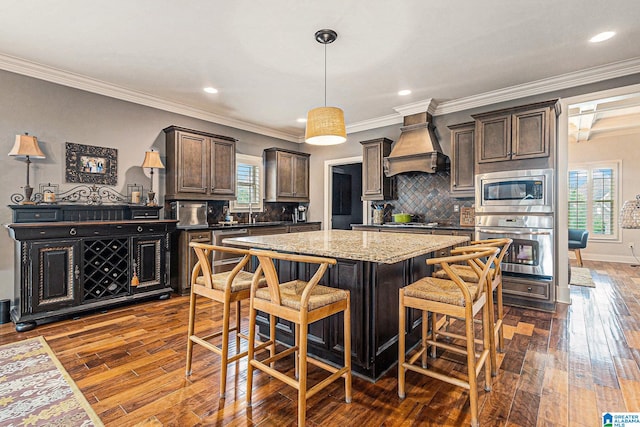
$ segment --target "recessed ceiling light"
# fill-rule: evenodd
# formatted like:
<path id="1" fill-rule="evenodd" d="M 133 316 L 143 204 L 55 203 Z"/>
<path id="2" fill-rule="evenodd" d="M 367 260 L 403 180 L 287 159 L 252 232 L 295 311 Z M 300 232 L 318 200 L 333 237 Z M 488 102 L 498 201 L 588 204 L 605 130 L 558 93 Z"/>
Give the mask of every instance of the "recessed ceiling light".
<path id="1" fill-rule="evenodd" d="M 397 95 L 404 96 L 408 95 L 412 93 L 411 90 L 406 89 L 405 90 L 401 90 L 397 93 L 399 94 Z"/>
<path id="2" fill-rule="evenodd" d="M 600 42 L 605 41 L 613 37 L 616 33 L 612 31 L 606 31 L 598 34 L 592 37 L 589 41 L 593 43 L 596 43 Z"/>
<path id="3" fill-rule="evenodd" d="M 307 121 L 307 119 L 305 118 L 298 118 L 297 121 L 299 123 L 306 123 Z"/>
<path id="4" fill-rule="evenodd" d="M 218 90 L 216 88 L 210 87 L 205 87 L 204 90 L 205 92 L 215 94 L 213 93 L 218 93 Z"/>

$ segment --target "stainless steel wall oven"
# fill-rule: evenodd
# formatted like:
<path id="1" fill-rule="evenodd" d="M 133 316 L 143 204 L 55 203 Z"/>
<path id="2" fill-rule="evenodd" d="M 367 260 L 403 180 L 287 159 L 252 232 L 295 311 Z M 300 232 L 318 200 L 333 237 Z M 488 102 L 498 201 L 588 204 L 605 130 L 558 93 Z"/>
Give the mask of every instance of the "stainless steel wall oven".
<path id="1" fill-rule="evenodd" d="M 491 215 L 476 216 L 476 240 L 503 237 L 511 238 L 513 242 L 503 260 L 502 271 L 536 277 L 542 279 L 551 279 L 554 273 L 554 240 L 553 215 L 540 215 L 495 214 Z"/>

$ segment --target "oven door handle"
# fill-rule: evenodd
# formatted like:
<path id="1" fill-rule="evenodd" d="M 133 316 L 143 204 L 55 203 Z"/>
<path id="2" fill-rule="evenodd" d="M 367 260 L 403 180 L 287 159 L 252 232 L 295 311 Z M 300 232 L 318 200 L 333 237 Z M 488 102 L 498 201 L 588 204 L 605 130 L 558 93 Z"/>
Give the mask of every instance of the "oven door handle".
<path id="1" fill-rule="evenodd" d="M 551 235 L 551 232 L 543 231 L 500 231 L 483 229 L 479 229 L 478 232 L 482 233 L 491 234 L 510 235 L 508 234 L 519 235 Z"/>

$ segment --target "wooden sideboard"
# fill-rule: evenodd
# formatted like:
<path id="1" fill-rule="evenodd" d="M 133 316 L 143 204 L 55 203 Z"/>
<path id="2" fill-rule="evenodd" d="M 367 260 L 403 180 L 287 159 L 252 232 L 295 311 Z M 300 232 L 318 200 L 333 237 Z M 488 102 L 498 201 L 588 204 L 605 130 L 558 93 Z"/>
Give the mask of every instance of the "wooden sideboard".
<path id="1" fill-rule="evenodd" d="M 42 323 L 73 314 L 105 308 L 150 297 L 168 298 L 172 290 L 169 281 L 170 233 L 175 230 L 176 220 L 143 220 L 130 220 L 61 221 L 12 223 L 7 226 L 10 236 L 15 240 L 14 295 L 11 317 L 19 332 L 27 331 Z M 50 213 L 52 209 L 41 208 L 15 212 L 27 212 L 32 215 Z M 86 207 L 99 217 L 102 207 Z M 115 212 L 110 206 L 106 211 Z"/>

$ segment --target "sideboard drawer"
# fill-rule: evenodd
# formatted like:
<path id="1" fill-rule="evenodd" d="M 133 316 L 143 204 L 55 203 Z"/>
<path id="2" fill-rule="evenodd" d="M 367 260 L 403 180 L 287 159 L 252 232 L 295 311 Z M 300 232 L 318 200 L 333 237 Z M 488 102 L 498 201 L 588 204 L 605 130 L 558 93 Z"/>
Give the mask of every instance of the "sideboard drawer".
<path id="1" fill-rule="evenodd" d="M 53 209 L 40 209 L 36 210 L 27 208 L 23 209 L 17 208 L 13 210 L 13 223 L 42 222 L 60 221 L 60 210 L 52 208 Z"/>

